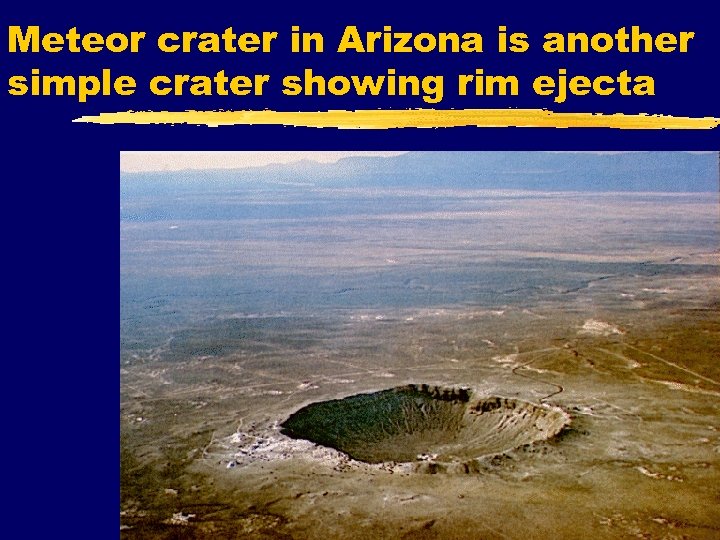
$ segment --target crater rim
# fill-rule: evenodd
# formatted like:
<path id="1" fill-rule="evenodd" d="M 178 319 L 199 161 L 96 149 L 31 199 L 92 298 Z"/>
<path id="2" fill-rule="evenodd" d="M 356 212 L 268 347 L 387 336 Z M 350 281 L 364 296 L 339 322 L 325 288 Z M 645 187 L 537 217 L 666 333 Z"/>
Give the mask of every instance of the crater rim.
<path id="1" fill-rule="evenodd" d="M 352 394 L 342 398 L 312 402 L 299 408 L 280 424 L 281 433 L 293 439 L 306 440 L 322 447 L 334 449 L 357 461 L 369 464 L 409 464 L 418 472 L 477 472 L 481 460 L 509 453 L 515 449 L 551 440 L 567 429 L 571 422 L 571 416 L 560 407 L 543 403 L 535 403 L 517 398 L 479 393 L 472 387 L 461 385 L 411 384 L 376 391 Z"/>

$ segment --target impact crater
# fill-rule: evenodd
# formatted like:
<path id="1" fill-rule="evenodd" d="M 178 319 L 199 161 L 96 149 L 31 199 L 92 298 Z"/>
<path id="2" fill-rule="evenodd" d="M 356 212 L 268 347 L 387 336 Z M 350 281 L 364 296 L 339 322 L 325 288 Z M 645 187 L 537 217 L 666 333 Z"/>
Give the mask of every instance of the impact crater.
<path id="1" fill-rule="evenodd" d="M 559 408 L 496 396 L 476 396 L 471 389 L 412 384 L 371 393 L 354 395 L 343 399 L 313 403 L 302 408 L 290 416 L 282 425 L 282 433 L 296 439 L 302 439 L 343 452 L 356 460 L 373 464 L 389 462 L 417 462 L 419 469 L 426 468 L 430 473 L 450 468 L 463 472 L 471 472 L 478 459 L 508 452 L 516 448 L 554 437 L 570 424 L 570 416 Z"/>

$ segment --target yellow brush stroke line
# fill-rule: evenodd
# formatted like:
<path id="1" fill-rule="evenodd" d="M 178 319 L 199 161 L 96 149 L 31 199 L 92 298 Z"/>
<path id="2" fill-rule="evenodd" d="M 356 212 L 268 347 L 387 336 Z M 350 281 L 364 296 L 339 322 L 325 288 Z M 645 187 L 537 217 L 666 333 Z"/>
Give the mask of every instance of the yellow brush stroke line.
<path id="1" fill-rule="evenodd" d="M 457 110 L 412 109 L 408 110 L 356 110 L 302 111 L 286 112 L 267 110 L 229 111 L 133 111 L 101 113 L 95 116 L 83 116 L 73 121 L 103 124 L 131 123 L 136 124 L 193 124 L 214 127 L 222 125 L 281 125 L 303 127 L 354 129 L 437 128 L 470 126 L 481 127 L 611 128 L 620 129 L 712 129 L 720 125 L 720 119 L 712 117 L 674 117 L 669 115 L 580 113 L 559 113 L 542 109 L 465 109 Z"/>

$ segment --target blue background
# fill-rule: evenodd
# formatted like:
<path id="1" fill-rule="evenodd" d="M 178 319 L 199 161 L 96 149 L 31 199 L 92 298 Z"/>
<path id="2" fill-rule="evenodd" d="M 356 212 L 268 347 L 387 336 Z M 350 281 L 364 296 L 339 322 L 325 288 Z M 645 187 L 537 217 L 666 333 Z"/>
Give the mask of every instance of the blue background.
<path id="1" fill-rule="evenodd" d="M 141 54 L 9 54 L 4 46 L 0 63 L 3 80 L 36 67 L 46 74 L 95 74 L 105 67 L 137 78 L 139 90 L 131 97 L 92 97 L 83 105 L 73 97 L 14 97 L 2 92 L 5 121 L 3 223 L 6 344 L 4 359 L 5 458 L 14 478 L 7 493 L 15 500 L 12 519 L 32 538 L 64 532 L 75 538 L 115 536 L 118 530 L 119 406 L 118 332 L 119 324 L 119 153 L 123 150 L 358 150 L 363 149 L 584 150 L 718 150 L 720 128 L 708 131 L 623 131 L 607 129 L 417 129 L 370 131 L 281 127 L 109 126 L 71 123 L 78 116 L 118 110 L 250 109 L 307 110 L 371 108 L 549 108 L 557 111 L 649 113 L 720 117 L 717 85 L 720 44 L 716 17 L 698 2 L 685 2 L 671 11 L 650 3 L 536 3 L 531 9 L 508 1 L 499 6 L 475 1 L 467 5 L 440 3 L 436 9 L 415 4 L 404 8 L 363 4 L 348 8 L 312 9 L 302 5 L 266 3 L 249 12 L 246 3 L 210 4 L 191 11 L 179 5 L 95 4 L 87 9 L 29 4 L 4 10 L 3 26 L 40 24 L 42 30 L 64 33 L 74 25 L 82 32 L 147 31 Z M 400 73 L 443 74 L 450 79 L 481 66 L 487 73 L 516 74 L 522 83 L 520 97 L 453 97 L 450 85 L 441 104 L 428 105 L 419 97 L 284 97 L 277 84 L 284 74 L 301 73 L 306 66 L 325 74 L 379 74 L 394 66 Z M 363 30 L 380 30 L 389 23 L 397 31 L 478 31 L 486 37 L 486 54 L 339 55 L 332 52 L 345 25 L 356 24 Z M 619 27 L 636 24 L 650 33 L 696 31 L 688 53 L 546 55 L 540 48 L 543 33 L 551 31 L 615 32 Z M 616 74 L 625 69 L 655 77 L 656 97 L 572 97 L 560 105 L 531 93 L 531 79 L 540 74 L 554 74 L 559 66 L 574 74 Z M 229 74 L 270 73 L 275 84 L 261 97 L 154 97 L 144 88 L 151 75 L 163 73 L 213 74 L 221 68 Z M 221 31 L 230 25 L 237 31 L 279 31 L 272 54 L 163 54 L 153 50 L 154 39 L 161 31 Z M 327 50 L 324 54 L 289 54 L 290 25 L 325 34 Z M 531 51 L 521 54 L 494 54 L 494 35 L 499 24 L 530 35 Z"/>

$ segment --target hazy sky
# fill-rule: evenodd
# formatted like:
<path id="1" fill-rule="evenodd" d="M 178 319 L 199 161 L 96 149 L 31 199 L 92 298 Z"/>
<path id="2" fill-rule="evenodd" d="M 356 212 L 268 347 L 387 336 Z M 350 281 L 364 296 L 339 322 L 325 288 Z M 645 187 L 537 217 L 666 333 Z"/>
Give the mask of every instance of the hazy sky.
<path id="1" fill-rule="evenodd" d="M 306 159 L 319 162 L 334 162 L 344 157 L 353 156 L 392 156 L 404 153 L 403 151 L 308 151 L 283 151 L 279 152 L 267 151 L 249 151 L 245 152 L 231 151 L 219 151 L 139 152 L 120 152 L 120 167 L 122 172 L 171 171 L 190 169 L 229 168 L 254 167 L 275 163 L 287 163 Z"/>

